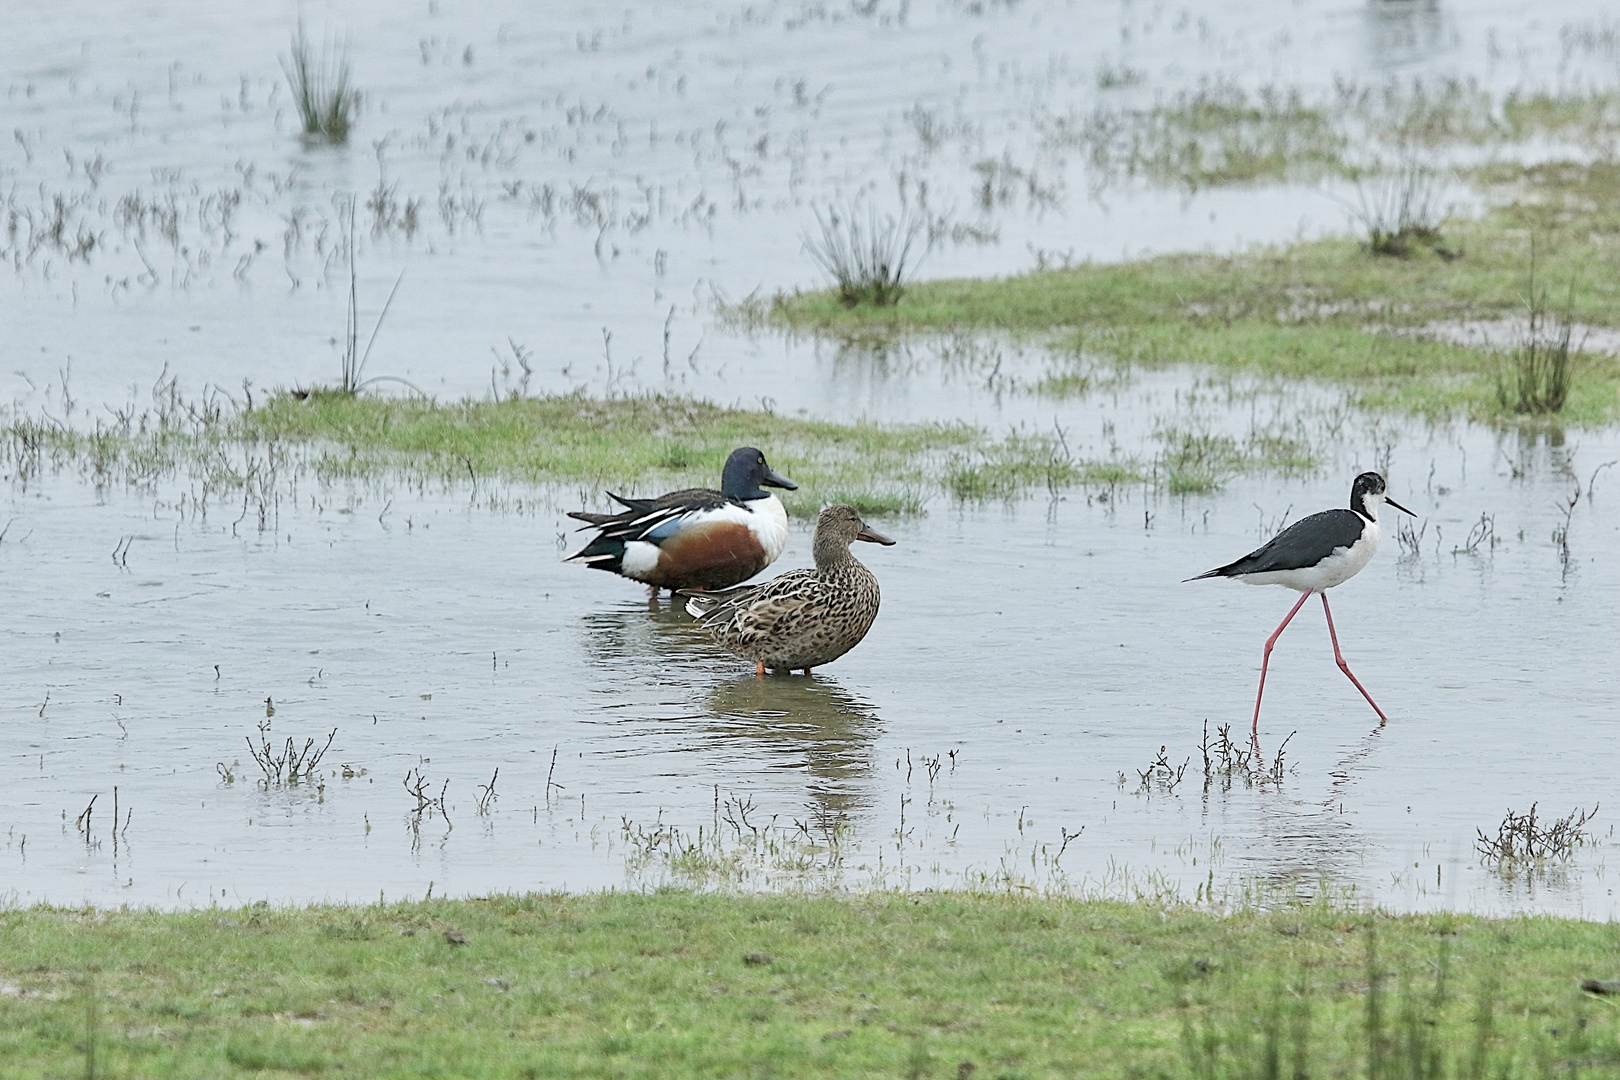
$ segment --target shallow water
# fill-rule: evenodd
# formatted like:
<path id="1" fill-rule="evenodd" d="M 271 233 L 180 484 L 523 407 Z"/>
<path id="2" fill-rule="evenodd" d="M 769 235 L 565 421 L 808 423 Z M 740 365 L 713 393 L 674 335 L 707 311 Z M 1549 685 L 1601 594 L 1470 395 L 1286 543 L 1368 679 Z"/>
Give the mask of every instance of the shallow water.
<path id="1" fill-rule="evenodd" d="M 1620 574 L 1604 557 L 1620 528 L 1613 433 L 1570 434 L 1568 447 L 1364 416 L 1319 387 L 1275 388 L 1173 370 L 1106 378 L 1086 397 L 1044 399 L 1029 388 L 1066 359 L 997 339 L 932 339 L 875 349 L 730 331 L 714 322 L 712 297 L 817 284 L 799 241 L 816 207 L 865 195 L 882 210 L 929 187 L 930 211 L 1000 236 L 929 251 L 926 275 L 1010 273 L 1049 260 L 1242 245 L 1344 227 L 1344 208 L 1315 189 L 1096 190 L 1083 161 L 1043 147 L 1034 121 L 1125 93 L 1143 102 L 1214 76 L 1321 87 L 1333 76 L 1473 75 L 1492 88 L 1578 84 L 1605 55 L 1564 48 L 1560 31 L 1588 18 L 1582 4 L 1453 9 L 1421 5 L 1228 4 L 1200 19 L 1171 7 L 881 3 L 865 18 L 836 5 L 675 5 L 605 19 L 587 8 L 436 5 L 414 13 L 333 4 L 308 19 L 347 32 L 366 103 L 348 149 L 306 148 L 296 139 L 276 65 L 297 8 L 50 6 L 9 27 L 0 186 L 23 219 L 0 290 L 11 349 L 0 390 L 16 409 L 81 423 L 145 394 L 165 369 L 192 393 L 332 380 L 348 281 L 335 198 L 357 196 L 362 337 L 403 270 L 367 373 L 402 376 L 443 397 L 511 390 L 664 388 L 819 415 L 1060 428 L 1079 457 L 1151 456 L 1156 431 L 1176 423 L 1233 434 L 1280 424 L 1309 441 L 1323 464 L 1311 476 L 1236 480 L 1218 494 L 1177 499 L 1122 489 L 974 508 L 934 501 L 926 518 L 885 524 L 901 545 L 862 553 L 884 584 L 884 611 L 868 642 L 813 678 L 755 680 L 674 611 L 650 612 L 636 587 L 559 562 L 579 492 L 485 487 L 423 493 L 402 478 L 355 490 L 304 482 L 260 522 L 229 507 L 197 516 L 184 477 L 148 491 L 102 491 L 70 475 L 10 479 L 0 519 L 1 894 L 21 902 L 203 904 L 657 884 L 1046 887 L 1234 898 L 1251 891 L 1344 891 L 1408 909 L 1553 910 L 1612 918 L 1607 839 L 1541 874 L 1502 875 L 1475 860 L 1474 833 L 1539 800 L 1544 815 L 1599 802 L 1619 771 L 1612 627 Z M 1260 733 L 1268 764 L 1291 731 L 1280 780 L 1202 773 L 1203 723 L 1244 731 L 1264 641 L 1292 594 L 1181 579 L 1250 550 L 1286 517 L 1342 503 L 1357 470 L 1387 468 L 1395 495 L 1428 522 L 1418 556 L 1387 550 L 1334 600 L 1347 659 L 1394 719 L 1385 729 L 1335 668 L 1314 606 L 1278 644 Z M 313 783 L 265 787 L 247 749 L 269 701 L 273 740 L 335 737 Z M 992 158 L 1037 178 L 981 211 L 974 195 Z M 28 239 L 63 195 L 65 237 L 96 236 L 86 257 Z M 1138 780 L 1160 748 L 1189 770 L 1173 791 Z M 417 815 L 401 780 L 414 769 L 447 806 Z M 1568 514 L 1569 559 L 1551 539 L 1575 482 L 1596 489 Z M 1098 90 L 1103 65 L 1146 72 L 1142 87 Z M 1454 555 L 1483 513 L 1501 543 Z M 908 114 L 921 106 L 946 132 L 931 149 Z M 802 523 L 777 570 L 809 562 Z M 675 831 L 713 857 L 671 860 Z M 381 176 L 386 227 L 365 204 Z M 421 199 L 414 233 L 397 220 Z"/>
<path id="2" fill-rule="evenodd" d="M 516 506 L 492 492 L 320 491 L 285 500 L 262 534 L 233 508 L 204 522 L 176 511 L 171 494 L 103 496 L 65 476 L 10 494 L 0 559 L 11 615 L 0 636 L 8 660 L 0 757 L 10 781 L 0 799 L 0 879 L 19 901 L 180 904 L 389 896 L 649 884 L 669 880 L 762 885 L 1053 886 L 1109 891 L 1347 890 L 1400 908 L 1547 909 L 1611 918 L 1616 908 L 1605 868 L 1610 834 L 1551 871 L 1518 879 L 1480 866 L 1473 835 L 1536 801 L 1556 815 L 1603 799 L 1620 767 L 1620 683 L 1610 655 L 1620 573 L 1606 556 L 1620 527 L 1614 472 L 1591 472 L 1620 454 L 1615 437 L 1584 436 L 1580 447 L 1529 446 L 1469 429 L 1392 433 L 1392 493 L 1427 522 L 1420 555 L 1394 544 L 1333 599 L 1346 658 L 1393 719 L 1385 729 L 1336 669 L 1314 604 L 1282 638 L 1273 657 L 1260 736 L 1268 760 L 1291 732 L 1280 781 L 1216 776 L 1206 789 L 1198 748 L 1204 721 L 1245 731 L 1263 642 L 1293 594 L 1182 579 L 1247 550 L 1285 515 L 1343 503 L 1348 476 L 1373 463 L 1330 445 L 1331 465 L 1307 481 L 1237 481 L 1219 495 L 1171 500 L 1128 491 L 981 508 L 938 506 L 925 518 L 888 524 L 900 545 L 859 552 L 883 581 L 884 611 L 866 643 L 816 676 L 757 680 L 674 611 L 650 611 L 638 587 L 558 561 L 566 522 L 546 496 Z M 736 813 L 786 832 L 839 829 L 841 861 L 808 847 L 693 879 L 659 855 L 640 855 L 626 835 L 719 828 L 737 853 Z M 270 700 L 272 739 L 336 736 L 313 784 L 265 790 L 246 746 Z M 401 781 L 414 768 L 446 797 L 448 817 L 416 816 Z M 1189 771 L 1173 791 L 1138 780 L 1161 746 Z M 1551 536 L 1577 478 L 1584 492 L 1570 517 L 1567 566 Z M 1498 543 L 1455 555 L 1480 513 L 1491 514 Z M 807 527 L 799 525 L 779 568 L 807 563 Z M 480 815 L 477 790 L 499 767 L 495 801 Z M 95 795 L 88 837 L 73 822 Z M 113 786 L 126 821 L 111 825 Z"/>
<path id="3" fill-rule="evenodd" d="M 402 377 L 431 393 L 455 396 L 515 388 L 525 376 L 512 344 L 523 347 L 530 390 L 671 388 L 729 400 L 827 410 L 830 381 L 795 347 L 726 332 L 712 323 L 713 299 L 821 284 L 801 244 L 818 207 L 910 208 L 945 231 L 919 267 L 926 277 L 1005 274 L 1065 260 L 1110 260 L 1152 251 L 1226 249 L 1346 229 L 1354 193 L 1339 186 L 1281 185 L 1184 191 L 1112 182 L 1046 136 L 1055 119 L 1132 106 L 1212 83 L 1330 93 L 1334 82 L 1469 78 L 1495 92 L 1613 85 L 1612 38 L 1583 3 L 1474 5 L 1462 13 L 1430 3 L 1227 3 L 1217 6 L 911 2 L 852 5 L 818 2 L 661 4 L 603 14 L 589 6 L 433 3 L 403 15 L 396 6 L 333 3 L 303 14 L 313 40 L 346 39 L 364 101 L 347 147 L 303 146 L 279 64 L 301 7 L 197 3 L 167 10 L 114 2 L 37 5 L 0 40 L 4 128 L 0 182 L 7 222 L 0 296 L 14 350 L 0 374 L 0 398 L 36 409 L 62 380 L 92 410 L 142 394 L 165 370 L 192 388 L 328 383 L 337 377 L 349 280 L 340 203 L 357 202 L 356 273 L 363 342 L 399 279 L 366 374 Z M 1131 72 L 1138 85 L 1099 86 L 1107 72 Z"/>

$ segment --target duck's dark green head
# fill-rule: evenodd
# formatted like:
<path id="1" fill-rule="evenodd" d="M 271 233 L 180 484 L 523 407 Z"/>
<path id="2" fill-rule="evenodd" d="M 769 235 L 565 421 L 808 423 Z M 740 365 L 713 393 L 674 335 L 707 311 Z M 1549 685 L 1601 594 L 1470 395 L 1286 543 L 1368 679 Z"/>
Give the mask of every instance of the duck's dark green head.
<path id="1" fill-rule="evenodd" d="M 765 498 L 770 494 L 762 489 L 762 485 L 796 491 L 797 486 L 794 482 L 778 474 L 771 469 L 761 451 L 751 447 L 743 447 L 732 452 L 727 461 L 722 474 L 721 493 L 730 498 L 744 500 Z"/>

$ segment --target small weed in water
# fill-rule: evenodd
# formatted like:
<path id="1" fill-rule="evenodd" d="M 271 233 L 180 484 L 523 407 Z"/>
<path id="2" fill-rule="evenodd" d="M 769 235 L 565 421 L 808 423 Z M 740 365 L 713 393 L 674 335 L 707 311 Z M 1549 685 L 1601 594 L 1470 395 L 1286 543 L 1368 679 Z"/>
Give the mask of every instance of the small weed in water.
<path id="1" fill-rule="evenodd" d="M 1476 848 L 1487 862 L 1499 865 L 1567 858 L 1580 848 L 1593 840 L 1583 827 L 1597 814 L 1600 804 L 1595 804 L 1590 811 L 1577 807 L 1566 817 L 1557 818 L 1549 823 L 1538 817 L 1538 803 L 1533 803 L 1528 813 L 1519 814 L 1509 809 L 1494 837 L 1477 829 Z"/>
<path id="2" fill-rule="evenodd" d="M 1150 792 L 1158 788 L 1171 793 L 1182 780 L 1191 759 L 1186 759 L 1178 766 L 1170 763 L 1167 758 L 1167 746 L 1161 746 L 1157 756 L 1149 765 L 1146 770 L 1138 770 L 1141 785 L 1139 791 Z"/>
<path id="3" fill-rule="evenodd" d="M 864 219 L 856 208 L 815 211 L 820 236 L 805 234 L 804 245 L 814 262 L 834 280 L 840 302 L 847 308 L 859 305 L 892 306 L 901 299 L 913 247 L 922 229 L 922 223 L 904 213 L 898 218 L 887 216 L 880 221 L 875 209 L 869 210 Z"/>
<path id="4" fill-rule="evenodd" d="M 268 716 L 258 726 L 259 742 L 256 746 L 251 737 L 245 737 L 254 760 L 264 774 L 260 784 L 267 788 L 285 784 L 292 785 L 311 778 L 314 770 L 331 745 L 338 728 L 333 728 L 325 742 L 318 747 L 314 738 L 308 738 L 302 748 L 297 747 L 293 738 L 288 737 L 280 749 L 273 749 L 267 737 L 272 723 Z M 232 777 L 223 763 L 217 763 L 216 770 L 229 782 Z"/>
<path id="5" fill-rule="evenodd" d="M 346 46 L 326 42 L 317 54 L 300 21 L 291 41 L 291 56 L 282 58 L 282 66 L 290 85 L 306 140 L 340 145 L 346 143 L 359 96 L 351 85 L 351 71 Z"/>

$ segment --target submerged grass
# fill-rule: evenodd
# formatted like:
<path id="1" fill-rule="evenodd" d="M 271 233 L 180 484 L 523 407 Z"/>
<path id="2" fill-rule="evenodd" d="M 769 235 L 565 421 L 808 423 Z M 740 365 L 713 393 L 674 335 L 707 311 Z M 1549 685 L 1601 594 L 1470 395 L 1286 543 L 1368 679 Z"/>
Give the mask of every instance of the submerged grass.
<path id="1" fill-rule="evenodd" d="M 1000 280 L 956 280 L 914 283 L 897 307 L 845 309 L 827 292 L 779 296 L 763 315 L 779 323 L 828 334 L 991 331 L 1043 336 L 1059 349 L 1146 365 L 1189 363 L 1283 377 L 1308 377 L 1351 384 L 1362 403 L 1439 417 L 1461 414 L 1492 420 L 1513 420 L 1523 414 L 1496 394 L 1501 352 L 1448 339 L 1446 327 L 1521 319 L 1534 236 L 1538 274 L 1547 279 L 1574 282 L 1559 316 L 1574 325 L 1620 327 L 1620 275 L 1610 272 L 1620 257 L 1620 170 L 1608 164 L 1496 171 L 1497 184 L 1513 186 L 1514 199 L 1477 220 L 1448 222 L 1445 252 L 1413 246 L 1405 259 L 1375 258 L 1355 239 L 1327 239 L 1228 255 L 1168 255 L 1129 263 L 1040 271 Z M 1579 424 L 1620 421 L 1620 360 L 1591 354 L 1568 382 L 1562 418 Z M 1062 379 L 1043 389 L 1063 392 Z"/>
<path id="2" fill-rule="evenodd" d="M 1616 926 L 1550 918 L 1490 920 L 1452 916 L 1371 917 L 1322 906 L 1216 915 L 1186 907 L 962 894 L 731 897 L 666 891 L 648 895 L 529 896 L 352 907 L 214 909 L 181 913 L 41 909 L 0 912 L 0 1059 L 16 1080 L 73 1074 L 191 1078 L 294 1072 L 317 1076 L 654 1077 L 721 1075 L 1006 1077 L 1091 1076 L 1603 1077 L 1620 1073 L 1620 1012 L 1579 985 L 1620 965 Z"/>

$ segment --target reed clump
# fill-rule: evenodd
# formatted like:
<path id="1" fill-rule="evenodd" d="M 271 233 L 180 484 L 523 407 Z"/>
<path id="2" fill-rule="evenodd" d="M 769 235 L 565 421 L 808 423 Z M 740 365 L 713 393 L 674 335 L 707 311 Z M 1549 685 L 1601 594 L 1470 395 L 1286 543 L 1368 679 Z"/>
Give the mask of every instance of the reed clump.
<path id="1" fill-rule="evenodd" d="M 1422 161 L 1411 157 L 1371 186 L 1358 185 L 1358 201 L 1350 212 L 1365 232 L 1367 249 L 1374 255 L 1408 258 L 1415 247 L 1430 247 L 1448 261 L 1458 254 L 1443 247 L 1440 228 L 1444 218 L 1440 173 Z"/>
<path id="2" fill-rule="evenodd" d="M 358 94 L 351 83 L 351 67 L 345 45 L 327 42 L 317 51 L 308 38 L 301 21 L 292 38 L 290 55 L 281 59 L 282 68 L 288 79 L 306 140 L 341 145 L 346 143 L 358 103 Z"/>
<path id="3" fill-rule="evenodd" d="M 880 220 L 874 208 L 863 217 L 856 209 L 823 211 L 815 210 L 820 235 L 805 234 L 804 245 L 812 260 L 833 279 L 840 303 L 849 308 L 864 304 L 880 307 L 896 305 L 903 295 L 906 275 L 915 265 L 911 263 L 912 251 L 922 230 L 922 222 L 904 213 L 898 218 L 891 215 Z"/>
<path id="4" fill-rule="evenodd" d="M 1575 284 L 1572 279 L 1562 308 L 1554 309 L 1549 288 L 1536 280 L 1536 253 L 1532 250 L 1526 302 L 1527 316 L 1514 345 L 1499 365 L 1496 374 L 1496 395 L 1502 409 L 1519 415 L 1545 416 L 1561 414 L 1570 394 L 1575 373 L 1584 352 L 1584 342 L 1576 342 L 1573 314 Z"/>

